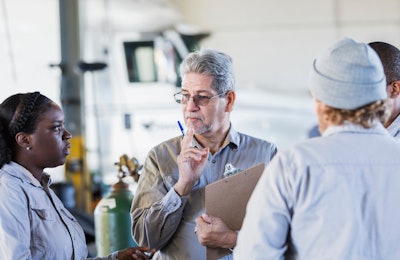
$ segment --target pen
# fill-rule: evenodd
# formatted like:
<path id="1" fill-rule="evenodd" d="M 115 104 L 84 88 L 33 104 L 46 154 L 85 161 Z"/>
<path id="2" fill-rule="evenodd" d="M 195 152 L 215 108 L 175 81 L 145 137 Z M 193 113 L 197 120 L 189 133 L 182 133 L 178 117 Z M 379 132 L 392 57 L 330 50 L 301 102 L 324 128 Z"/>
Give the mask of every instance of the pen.
<path id="1" fill-rule="evenodd" d="M 185 137 L 184 129 L 182 125 L 179 120 L 177 122 L 179 127 L 183 137 L 184 135 Z"/>

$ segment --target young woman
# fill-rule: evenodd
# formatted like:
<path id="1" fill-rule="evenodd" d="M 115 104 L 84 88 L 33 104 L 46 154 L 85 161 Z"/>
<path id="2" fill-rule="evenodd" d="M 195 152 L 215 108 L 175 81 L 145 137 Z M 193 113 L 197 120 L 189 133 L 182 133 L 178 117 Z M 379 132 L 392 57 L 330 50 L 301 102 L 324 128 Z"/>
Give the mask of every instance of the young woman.
<path id="1" fill-rule="evenodd" d="M 49 175 L 42 170 L 46 168 L 56 167 L 65 163 L 66 157 L 70 152 L 70 142 L 71 134 L 64 128 L 64 114 L 58 105 L 48 98 L 38 92 L 12 95 L 0 104 L 0 237 L 0 259 L 85 259 L 88 253 L 84 234 L 81 227 L 55 194 L 49 187 L 51 180 Z M 149 248 L 139 247 L 133 247 L 114 253 L 102 259 L 148 259 L 144 252 L 148 252 Z"/>

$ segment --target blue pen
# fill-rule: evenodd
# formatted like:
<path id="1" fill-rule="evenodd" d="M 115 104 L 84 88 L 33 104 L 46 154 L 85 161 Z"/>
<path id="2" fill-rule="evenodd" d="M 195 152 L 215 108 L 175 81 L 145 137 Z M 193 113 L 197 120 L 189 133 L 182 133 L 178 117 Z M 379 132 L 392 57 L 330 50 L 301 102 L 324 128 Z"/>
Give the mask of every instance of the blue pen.
<path id="1" fill-rule="evenodd" d="M 185 137 L 184 129 L 182 125 L 179 120 L 177 122 L 179 127 L 183 137 L 184 135 Z"/>

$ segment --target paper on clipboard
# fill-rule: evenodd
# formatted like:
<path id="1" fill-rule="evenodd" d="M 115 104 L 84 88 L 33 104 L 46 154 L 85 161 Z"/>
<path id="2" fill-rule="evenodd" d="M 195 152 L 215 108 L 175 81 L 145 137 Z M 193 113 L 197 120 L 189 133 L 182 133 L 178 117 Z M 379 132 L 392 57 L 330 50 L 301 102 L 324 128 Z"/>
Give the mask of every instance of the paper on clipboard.
<path id="1" fill-rule="evenodd" d="M 207 214 L 221 218 L 228 227 L 232 230 L 240 230 L 245 214 L 247 203 L 251 195 L 254 188 L 265 168 L 265 163 L 261 163 L 242 171 L 234 175 L 225 178 L 210 184 L 205 187 L 205 210 Z M 207 248 L 207 260 L 215 260 L 231 253 L 230 249 L 220 248 Z"/>

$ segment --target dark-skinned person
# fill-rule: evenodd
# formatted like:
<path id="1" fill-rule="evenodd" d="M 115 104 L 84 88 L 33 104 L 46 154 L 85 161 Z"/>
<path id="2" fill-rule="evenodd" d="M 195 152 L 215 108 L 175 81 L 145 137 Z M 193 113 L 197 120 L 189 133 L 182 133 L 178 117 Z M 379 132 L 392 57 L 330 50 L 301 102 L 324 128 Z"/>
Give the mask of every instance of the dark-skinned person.
<path id="1" fill-rule="evenodd" d="M 43 169 L 63 165 L 70 151 L 70 142 L 71 134 L 65 129 L 63 112 L 56 103 L 38 92 L 21 93 L 10 96 L 0 104 L 0 241 L 0 259 L 32 259 L 36 260 L 51 259 L 68 259 L 81 260 L 87 258 L 88 251 L 83 230 L 77 221 L 64 206 L 61 201 L 50 188 L 51 180 L 50 175 Z M 154 252 L 145 247 L 131 247 L 97 259 L 150 259 Z"/>
<path id="2" fill-rule="evenodd" d="M 380 259 L 391 260 L 400 259 L 400 229 L 396 228 L 400 217 L 400 159 L 400 141 L 389 134 L 384 126 L 390 115 L 391 108 L 386 91 L 386 80 L 382 64 L 376 52 L 366 43 L 356 41 L 350 38 L 345 38 L 338 41 L 328 48 L 314 61 L 310 74 L 308 85 L 312 97 L 320 131 L 322 136 L 309 139 L 277 154 L 266 168 L 255 188 L 248 203 L 245 217 L 234 253 L 234 259 L 334 259 L 338 260 L 357 259 Z"/>
<path id="3" fill-rule="evenodd" d="M 388 121 L 385 124 L 385 126 L 391 135 L 397 138 L 400 138 L 400 50 L 396 47 L 388 43 L 384 42 L 370 42 L 369 45 L 371 47 L 376 51 L 383 65 L 384 70 L 386 78 L 386 89 L 388 96 L 389 100 L 392 104 L 391 114 Z"/>
<path id="4" fill-rule="evenodd" d="M 236 246 L 237 230 L 230 230 L 222 220 L 214 216 L 205 214 L 205 186 L 221 179 L 228 174 L 249 168 L 259 163 L 267 164 L 276 153 L 277 149 L 275 144 L 236 131 L 230 121 L 230 116 L 235 104 L 236 94 L 232 59 L 227 54 L 211 49 L 202 49 L 188 55 L 180 65 L 180 69 L 182 77 L 182 90 L 174 95 L 175 101 L 181 105 L 184 120 L 187 130 L 184 136 L 176 136 L 152 148 L 145 160 L 132 205 L 131 210 L 133 237 L 138 244 L 157 249 L 154 259 L 206 259 L 206 246 L 231 249 Z M 224 258 L 232 258 L 232 253 Z"/>

